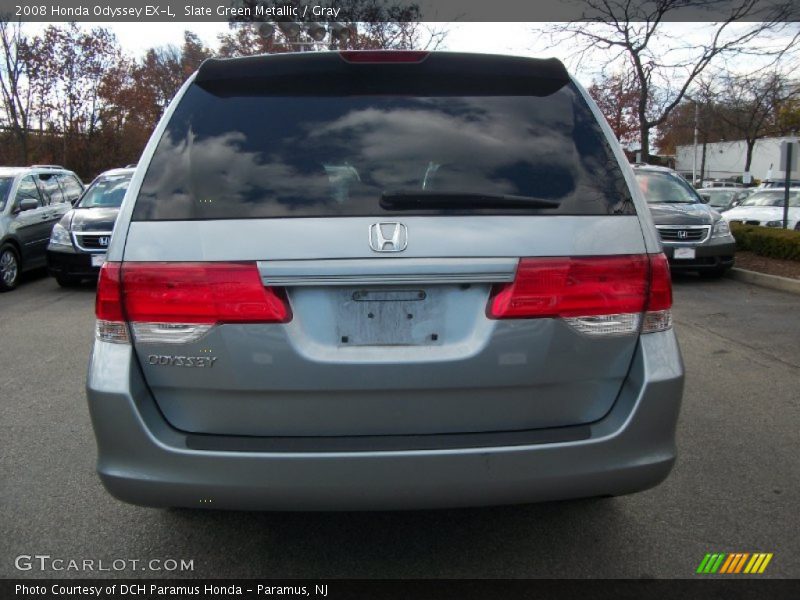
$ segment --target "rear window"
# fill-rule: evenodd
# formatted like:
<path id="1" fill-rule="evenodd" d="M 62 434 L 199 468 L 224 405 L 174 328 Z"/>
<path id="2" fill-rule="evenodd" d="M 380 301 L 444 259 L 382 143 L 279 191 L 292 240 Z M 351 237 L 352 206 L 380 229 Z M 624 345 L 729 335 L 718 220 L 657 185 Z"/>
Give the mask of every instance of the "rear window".
<path id="1" fill-rule="evenodd" d="M 133 220 L 164 220 L 395 215 L 398 209 L 380 207 L 383 195 L 408 194 L 424 196 L 411 210 L 405 207 L 402 214 L 544 214 L 577 215 L 635 214 L 631 199 L 620 169 L 592 113 L 571 83 L 549 96 L 395 96 L 391 95 L 317 96 L 236 95 L 220 97 L 196 85 L 191 86 L 174 113 L 149 166 L 134 209 Z M 426 207 L 426 196 L 481 195 L 481 203 Z M 513 207 L 493 206 L 492 198 L 508 197 L 548 201 Z"/>

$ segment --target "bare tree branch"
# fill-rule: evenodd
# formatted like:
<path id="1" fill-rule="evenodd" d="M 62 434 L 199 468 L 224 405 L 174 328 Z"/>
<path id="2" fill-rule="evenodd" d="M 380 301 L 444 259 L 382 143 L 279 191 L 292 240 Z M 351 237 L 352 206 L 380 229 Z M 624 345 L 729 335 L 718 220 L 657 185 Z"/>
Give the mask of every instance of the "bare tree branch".
<path id="1" fill-rule="evenodd" d="M 630 70 L 634 75 L 639 98 L 637 104 L 639 132 L 643 158 L 649 157 L 651 131 L 664 123 L 675 108 L 679 105 L 698 77 L 717 62 L 729 57 L 758 53 L 762 58 L 770 58 L 773 64 L 795 54 L 800 42 L 800 32 L 796 31 L 786 40 L 776 46 L 775 36 L 791 29 L 792 23 L 787 22 L 794 10 L 790 0 L 780 0 L 765 7 L 760 0 L 737 0 L 730 5 L 728 14 L 722 20 L 707 24 L 708 32 L 705 43 L 692 43 L 664 33 L 664 25 L 679 9 L 683 10 L 694 3 L 684 0 L 657 0 L 643 4 L 634 0 L 584 0 L 586 20 L 545 26 L 536 31 L 548 34 L 552 47 L 571 46 L 570 57 L 577 68 L 589 57 L 602 52 L 601 71 Z M 703 8 L 703 2 L 695 2 L 695 8 Z"/>

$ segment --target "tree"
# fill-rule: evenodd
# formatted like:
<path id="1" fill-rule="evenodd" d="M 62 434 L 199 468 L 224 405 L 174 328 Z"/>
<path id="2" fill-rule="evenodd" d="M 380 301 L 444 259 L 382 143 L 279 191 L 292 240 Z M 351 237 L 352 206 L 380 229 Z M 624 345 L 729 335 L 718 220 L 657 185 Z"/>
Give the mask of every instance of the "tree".
<path id="1" fill-rule="evenodd" d="M 609 75 L 603 74 L 588 87 L 588 92 L 595 101 L 608 122 L 618 140 L 625 146 L 631 146 L 638 138 L 638 124 L 636 111 L 638 92 L 635 86 L 635 81 L 629 72 L 622 71 Z"/>
<path id="2" fill-rule="evenodd" d="M 782 109 L 798 98 L 798 86 L 788 81 L 783 75 L 776 71 L 741 75 L 728 74 L 721 78 L 720 85 L 718 118 L 727 125 L 733 139 L 743 139 L 746 144 L 745 172 L 749 171 L 754 147 L 757 140 L 770 135 L 776 135 L 787 132 L 781 130 Z"/>
<path id="3" fill-rule="evenodd" d="M 107 28 L 96 28 L 86 31 L 73 22 L 63 27 L 48 26 L 30 45 L 30 76 L 39 100 L 40 129 L 48 128 L 58 133 L 62 141 L 60 155 L 56 160 L 62 163 L 70 162 L 73 167 L 82 172 L 95 171 L 95 160 L 100 155 L 94 145 L 98 136 L 103 104 L 101 94 L 104 78 L 123 58 L 115 37 Z"/>
<path id="4" fill-rule="evenodd" d="M 3 56 L 0 62 L 0 93 L 2 93 L 2 105 L 9 127 L 18 146 L 17 156 L 23 165 L 28 163 L 29 147 L 29 122 L 31 109 L 32 91 L 27 83 L 29 66 L 29 50 L 28 41 L 22 30 L 22 25 L 19 21 L 14 23 L 0 19 L 0 42 L 2 46 Z"/>
<path id="5" fill-rule="evenodd" d="M 184 33 L 184 41 L 181 52 L 181 64 L 183 72 L 183 79 L 188 78 L 200 65 L 205 60 L 213 55 L 213 51 L 204 45 L 201 39 L 192 31 L 186 30 Z"/>
<path id="6" fill-rule="evenodd" d="M 763 56 L 779 56 L 797 45 L 798 35 L 780 47 L 766 43 L 770 34 L 787 30 L 794 6 L 789 2 L 776 4 L 765 9 L 758 0 L 735 0 L 729 7 L 729 11 L 720 21 L 708 25 L 708 34 L 703 44 L 670 37 L 664 30 L 663 24 L 688 5 L 686 0 L 655 0 L 646 4 L 635 0 L 584 0 L 591 14 L 587 20 L 545 26 L 544 31 L 555 44 L 569 43 L 575 48 L 571 58 L 579 64 L 592 50 L 604 51 L 604 66 L 621 65 L 633 74 L 637 91 L 636 112 L 643 160 L 649 159 L 651 131 L 664 123 L 685 96 L 695 80 L 716 60 L 747 52 L 759 53 Z M 764 41 L 761 46 L 756 47 L 756 41 Z"/>

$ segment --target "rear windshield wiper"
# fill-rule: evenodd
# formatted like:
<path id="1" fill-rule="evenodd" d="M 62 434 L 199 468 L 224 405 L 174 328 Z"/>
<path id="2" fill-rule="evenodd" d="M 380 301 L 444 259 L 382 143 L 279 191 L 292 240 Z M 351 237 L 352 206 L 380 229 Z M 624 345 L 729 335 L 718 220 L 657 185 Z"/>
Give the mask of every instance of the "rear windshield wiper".
<path id="1" fill-rule="evenodd" d="M 397 191 L 395 192 L 384 192 L 381 197 L 380 204 L 381 208 L 388 210 L 430 209 L 453 208 L 508 208 L 515 209 L 538 208 L 557 208 L 561 201 L 549 199 L 525 196 L 483 193 L 418 191 Z"/>

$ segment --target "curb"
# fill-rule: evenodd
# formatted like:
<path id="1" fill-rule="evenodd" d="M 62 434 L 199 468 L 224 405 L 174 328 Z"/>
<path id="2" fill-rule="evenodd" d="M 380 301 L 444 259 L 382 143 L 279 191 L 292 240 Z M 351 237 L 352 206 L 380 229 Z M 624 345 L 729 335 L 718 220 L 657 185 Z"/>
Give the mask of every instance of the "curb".
<path id="1" fill-rule="evenodd" d="M 800 280 L 779 276 L 771 275 L 739 268 L 733 268 L 728 271 L 727 276 L 733 279 L 759 286 L 795 294 L 800 295 Z"/>

